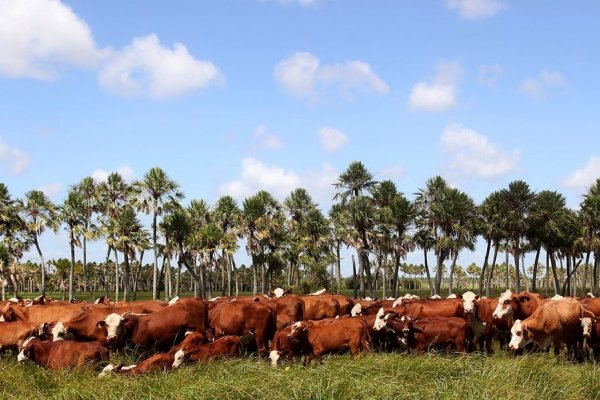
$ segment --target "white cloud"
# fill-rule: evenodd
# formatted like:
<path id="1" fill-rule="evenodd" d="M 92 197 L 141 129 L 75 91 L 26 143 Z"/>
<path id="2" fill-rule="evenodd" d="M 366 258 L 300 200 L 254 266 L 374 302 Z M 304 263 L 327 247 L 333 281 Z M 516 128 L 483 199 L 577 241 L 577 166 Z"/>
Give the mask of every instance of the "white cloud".
<path id="1" fill-rule="evenodd" d="M 0 59 L 0 74 L 13 78 L 24 77 L 48 80 L 55 77 L 60 66 L 94 67 L 102 56 L 102 51 L 98 50 L 95 43 L 90 29 L 86 22 L 77 16 L 70 7 L 57 0 L 0 0 L 0 48 L 2 52 Z"/>
<path id="2" fill-rule="evenodd" d="M 405 175 L 405 171 L 403 167 L 399 165 L 390 165 L 380 170 L 377 174 L 379 176 L 386 179 L 395 179 L 403 177 Z"/>
<path id="3" fill-rule="evenodd" d="M 294 189 L 299 187 L 300 179 L 298 175 L 292 171 L 287 171 L 281 167 L 268 165 L 252 157 L 247 157 L 242 162 L 242 172 L 239 179 L 222 184 L 218 190 L 220 195 L 230 195 L 238 199 L 242 199 L 255 193 L 260 190 L 266 190 L 273 194 L 276 198 L 284 198 Z"/>
<path id="4" fill-rule="evenodd" d="M 479 69 L 479 75 L 477 80 L 478 84 L 484 86 L 488 86 L 490 87 L 495 85 L 503 72 L 503 67 L 498 64 L 493 64 L 491 65 L 481 65 Z"/>
<path id="5" fill-rule="evenodd" d="M 493 16 L 505 8 L 506 8 L 506 4 L 497 0 L 446 0 L 447 7 L 452 10 L 458 10 L 459 14 L 463 19 L 472 20 L 481 20 Z"/>
<path id="6" fill-rule="evenodd" d="M 408 106 L 411 111 L 435 111 L 433 112 L 445 111 L 457 105 L 457 87 L 458 81 L 462 75 L 462 71 L 458 63 L 438 63 L 436 75 L 429 81 L 422 81 L 417 83 L 412 89 L 409 97 Z"/>
<path id="7" fill-rule="evenodd" d="M 131 167 L 127 166 L 120 166 L 114 171 L 120 174 L 125 181 L 130 183 L 134 181 L 136 177 L 135 173 Z M 91 177 L 97 182 L 105 182 L 112 171 L 108 171 L 100 169 L 97 169 L 92 172 Z"/>
<path id="8" fill-rule="evenodd" d="M 543 70 L 536 78 L 528 78 L 523 81 L 520 86 L 520 91 L 535 99 L 543 99 L 551 89 L 563 87 L 567 85 L 567 80 L 559 71 L 553 71 Z"/>
<path id="9" fill-rule="evenodd" d="M 42 186 L 37 189 L 41 191 L 47 196 L 50 197 L 54 197 L 59 194 L 60 194 L 64 186 L 60 183 L 49 183 L 51 184 L 42 185 Z"/>
<path id="10" fill-rule="evenodd" d="M 586 165 L 582 168 L 575 171 L 571 175 L 561 182 L 562 185 L 569 188 L 582 190 L 587 188 L 591 186 L 600 176 L 600 157 L 596 156 L 592 156 L 588 161 Z"/>
<path id="11" fill-rule="evenodd" d="M 114 94 L 133 97 L 138 96 L 147 96 L 158 99 L 169 98 L 204 89 L 223 80 L 222 76 L 218 69 L 212 62 L 195 59 L 182 43 L 175 43 L 172 49 L 162 46 L 156 33 L 143 37 L 134 38 L 131 44 L 122 50 L 114 53 L 102 67 L 98 78 L 101 85 Z"/>
<path id="12" fill-rule="evenodd" d="M 281 87 L 290 94 L 300 98 L 315 98 L 324 93 L 330 87 L 344 98 L 351 99 L 358 93 L 371 93 L 386 94 L 389 90 L 387 84 L 376 74 L 372 70 L 369 64 L 363 61 L 349 61 L 343 64 L 329 64 L 321 65 L 320 60 L 309 52 L 297 52 L 279 62 L 274 68 L 274 77 Z"/>
<path id="13" fill-rule="evenodd" d="M 335 152 L 346 144 L 348 140 L 347 135 L 340 131 L 333 128 L 327 127 L 322 127 L 317 133 L 320 140 L 322 149 L 329 153 L 333 153 Z"/>
<path id="14" fill-rule="evenodd" d="M 19 175 L 23 173 L 28 167 L 31 161 L 30 156 L 17 147 L 11 147 L 0 138 L 0 165 L 2 165 L 8 170 L 10 174 L 15 175 Z"/>
<path id="15" fill-rule="evenodd" d="M 458 124 L 448 124 L 441 137 L 442 152 L 447 156 L 448 164 L 447 171 L 451 178 L 477 178 L 487 180 L 495 179 L 517 170 L 521 155 L 519 149 L 508 153 L 495 144 L 490 142 L 487 137 L 473 130 L 464 127 Z"/>
<path id="16" fill-rule="evenodd" d="M 256 127 L 254 135 L 255 138 L 260 140 L 258 144 L 258 147 L 273 149 L 279 149 L 283 147 L 283 143 L 280 138 L 276 135 L 272 133 L 267 132 L 266 125 L 261 124 Z"/>

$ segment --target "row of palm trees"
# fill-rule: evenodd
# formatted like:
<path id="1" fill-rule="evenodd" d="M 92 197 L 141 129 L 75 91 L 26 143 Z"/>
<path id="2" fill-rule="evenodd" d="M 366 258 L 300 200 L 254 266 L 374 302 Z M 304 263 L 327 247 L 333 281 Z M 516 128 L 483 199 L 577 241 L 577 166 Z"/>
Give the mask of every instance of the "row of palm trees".
<path id="1" fill-rule="evenodd" d="M 40 273 L 39 292 L 46 292 L 46 265 L 38 238 L 48 229 L 56 231 L 62 226 L 68 231 L 71 260 L 68 283 L 69 298 L 73 298 L 76 249 L 82 249 L 83 291 L 92 290 L 87 273 L 87 243 L 102 240 L 106 245 L 106 258 L 99 278 L 105 294 L 109 289 L 109 263 L 115 264 L 113 283 L 117 298 L 129 299 L 137 289 L 144 252 L 152 250 L 152 292 L 155 299 L 162 284 L 178 294 L 183 273 L 191 279 L 198 295 L 209 296 L 217 285 L 224 294 L 232 295 L 239 286 L 232 284 L 239 272 L 234 257 L 242 242 L 251 261 L 253 293 L 266 292 L 274 285 L 298 286 L 308 275 L 340 290 L 342 248 L 353 248 L 356 253 L 351 257 L 355 295 L 374 295 L 379 278 L 384 292 L 396 296 L 401 263 L 410 251 L 422 251 L 426 278 L 432 294 L 441 294 L 443 277 L 448 279 L 447 290 L 452 293 L 456 268 L 461 252 L 474 250 L 479 237 L 485 241 L 486 250 L 478 280 L 478 291 L 489 295 L 501 252 L 514 260 L 514 289 L 520 292 L 523 282 L 536 292 L 541 258 L 543 254 L 551 272 L 555 293 L 574 293 L 573 278 L 583 265 L 581 287 L 599 292 L 600 230 L 600 179 L 586 192 L 577 212 L 568 208 L 564 196 L 555 191 L 534 192 L 525 181 L 517 180 L 490 194 L 480 205 L 459 189 L 451 187 L 440 175 L 429 179 L 410 201 L 390 180 L 377 182 L 362 162 L 354 161 L 342 172 L 335 183 L 334 203 L 326 216 L 305 189 L 297 188 L 281 203 L 264 189 L 245 199 L 240 206 L 231 196 L 223 196 L 212 205 L 197 198 L 184 207 L 179 186 L 161 168 L 151 168 L 140 181 L 128 183 L 116 172 L 100 183 L 88 176 L 70 188 L 63 203 L 55 206 L 42 191 L 31 190 L 21 199 L 13 199 L 5 185 L 0 182 L 0 273 L 5 284 L 14 283 L 14 270 L 28 249 L 35 250 L 39 257 Z M 525 273 L 524 256 L 530 253 L 535 256 L 530 281 Z M 150 230 L 146 228 L 139 218 L 143 213 L 151 217 Z M 566 267 L 565 273 L 559 273 L 557 264 Z M 428 260 L 432 254 L 435 259 L 431 269 Z"/>

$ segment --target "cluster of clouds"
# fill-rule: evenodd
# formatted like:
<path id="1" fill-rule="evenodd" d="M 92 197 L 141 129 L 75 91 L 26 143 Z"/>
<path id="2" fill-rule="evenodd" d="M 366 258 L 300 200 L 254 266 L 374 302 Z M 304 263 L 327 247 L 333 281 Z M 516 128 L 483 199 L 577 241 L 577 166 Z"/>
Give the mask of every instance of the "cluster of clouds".
<path id="1" fill-rule="evenodd" d="M 168 98 L 185 94 L 222 82 L 223 78 L 218 68 L 211 62 L 194 58 L 183 44 L 175 43 L 172 48 L 162 45 L 157 35 L 153 34 L 133 39 L 130 45 L 121 50 L 99 47 L 95 41 L 90 27 L 68 5 L 56 0 L 43 0 L 15 1 L 5 0 L 0 2 L 0 47 L 4 51 L 0 61 L 0 74 L 14 78 L 24 77 L 45 80 L 56 79 L 63 68 L 81 68 L 97 70 L 99 84 L 108 91 L 123 96 L 147 96 L 153 98 Z"/>
<path id="2" fill-rule="evenodd" d="M 0 163 L 10 174 L 15 175 L 19 175 L 26 171 L 29 166 L 31 161 L 31 157 L 19 148 L 10 145 L 6 143 L 0 137 Z"/>

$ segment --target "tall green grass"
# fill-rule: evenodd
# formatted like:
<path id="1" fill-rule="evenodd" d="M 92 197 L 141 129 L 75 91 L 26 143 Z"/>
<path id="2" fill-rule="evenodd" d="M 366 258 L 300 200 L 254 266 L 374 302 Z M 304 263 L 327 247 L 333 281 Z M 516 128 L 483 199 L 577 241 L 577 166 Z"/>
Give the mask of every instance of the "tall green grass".
<path id="1" fill-rule="evenodd" d="M 463 356 L 429 355 L 365 354 L 355 359 L 346 355 L 326 357 L 322 365 L 305 368 L 299 364 L 285 365 L 273 370 L 266 361 L 254 358 L 214 361 L 207 364 L 187 366 L 171 372 L 160 372 L 144 376 L 128 377 L 114 375 L 103 378 L 97 378 L 98 371 L 90 370 L 59 372 L 49 371 L 31 364 L 18 365 L 14 357 L 0 359 L 0 399 L 11 399 L 175 399 L 370 399 L 513 399 L 517 400 L 536 399 L 600 399 L 600 370 L 593 364 L 569 364 L 548 355 L 531 355 L 523 357 L 469 355 Z M 120 361 L 135 361 L 129 356 L 120 355 Z"/>

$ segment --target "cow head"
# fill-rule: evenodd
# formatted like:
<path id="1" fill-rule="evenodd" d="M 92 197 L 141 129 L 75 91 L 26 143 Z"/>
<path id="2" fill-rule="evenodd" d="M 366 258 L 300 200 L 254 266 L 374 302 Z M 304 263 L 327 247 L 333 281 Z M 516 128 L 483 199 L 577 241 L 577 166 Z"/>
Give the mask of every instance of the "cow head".
<path id="1" fill-rule="evenodd" d="M 297 338 L 306 333 L 308 328 L 307 323 L 304 321 L 299 321 L 292 324 L 290 333 L 287 338 Z"/>
<path id="2" fill-rule="evenodd" d="M 51 332 L 53 337 L 52 341 L 58 341 L 63 340 L 67 333 L 67 330 L 62 322 L 57 322 L 52 328 Z"/>
<path id="3" fill-rule="evenodd" d="M 383 307 L 381 307 L 377 313 L 373 327 L 374 330 L 377 331 L 384 329 L 387 325 L 387 323 L 390 317 L 393 313 L 385 313 L 385 312 Z"/>
<path id="4" fill-rule="evenodd" d="M 273 290 L 273 294 L 275 298 L 279 298 L 283 297 L 285 293 L 284 289 L 281 288 L 277 288 Z"/>
<path id="5" fill-rule="evenodd" d="M 172 366 L 173 368 L 177 368 L 182 365 L 185 359 L 185 354 L 184 350 L 180 349 L 175 353 L 174 358 L 174 360 Z"/>
<path id="6" fill-rule="evenodd" d="M 413 319 L 408 316 L 402 316 L 400 319 L 400 330 L 402 334 L 403 337 L 406 338 L 409 336 L 410 332 L 413 328 Z"/>
<path id="7" fill-rule="evenodd" d="M 513 325 L 511 329 L 511 335 L 512 333 L 511 339 L 509 343 L 509 349 L 516 350 L 524 347 L 532 341 L 530 337 L 529 332 L 525 323 L 520 320 L 516 320 Z"/>
<path id="8" fill-rule="evenodd" d="M 508 318 L 506 317 L 512 316 L 512 308 L 511 304 L 513 295 L 512 291 L 509 289 L 500 296 L 498 300 L 498 304 L 495 309 L 492 316 L 497 319 Z"/>
<path id="9" fill-rule="evenodd" d="M 360 316 L 362 313 L 362 307 L 361 303 L 356 303 L 351 310 L 351 317 L 353 317 Z"/>
<path id="10" fill-rule="evenodd" d="M 580 318 L 581 324 L 583 331 L 583 336 L 589 338 L 591 337 L 594 320 L 590 317 L 582 317 L 584 318 Z"/>
<path id="11" fill-rule="evenodd" d="M 472 314 L 475 312 L 476 306 L 476 302 L 479 298 L 479 296 L 474 293 L 470 291 L 466 291 L 462 296 L 464 311 L 465 314 Z"/>
<path id="12" fill-rule="evenodd" d="M 17 357 L 17 361 L 20 362 L 24 362 L 24 361 L 32 359 L 33 355 L 32 354 L 32 349 L 34 344 L 37 339 L 33 336 L 24 341 L 23 343 L 19 353 Z"/>
<path id="13" fill-rule="evenodd" d="M 1 313 L 3 317 L 3 321 L 10 322 L 15 321 L 16 317 L 13 308 L 10 303 L 7 303 L 5 307 L 3 308 Z"/>
<path id="14" fill-rule="evenodd" d="M 106 332 L 106 339 L 109 344 L 113 344 L 119 342 L 122 337 L 124 333 L 124 326 L 129 320 L 129 319 L 118 314 L 112 313 L 102 320 L 97 323 L 97 327 L 100 331 L 102 333 Z"/>

